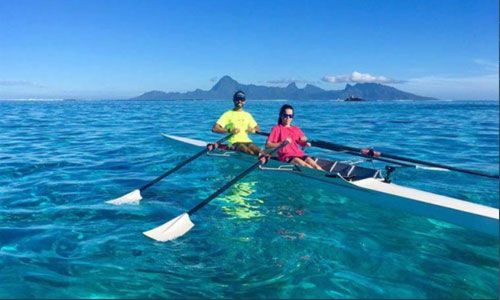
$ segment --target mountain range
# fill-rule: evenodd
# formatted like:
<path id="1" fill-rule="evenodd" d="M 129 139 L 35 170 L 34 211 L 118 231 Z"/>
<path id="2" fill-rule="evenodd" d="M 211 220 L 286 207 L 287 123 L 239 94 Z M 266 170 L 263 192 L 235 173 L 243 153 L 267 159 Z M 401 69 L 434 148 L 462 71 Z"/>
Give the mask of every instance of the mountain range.
<path id="1" fill-rule="evenodd" d="M 358 83 L 354 85 L 347 84 L 343 90 L 325 90 L 314 85 L 308 84 L 303 88 L 298 88 L 294 82 L 285 87 L 273 87 L 250 84 L 249 85 L 241 84 L 229 76 L 224 76 L 208 91 L 197 89 L 194 91 L 182 93 L 177 92 L 150 91 L 129 100 L 190 100 L 194 99 L 215 100 L 232 99 L 233 94 L 240 89 L 247 94 L 247 99 L 264 100 L 284 99 L 291 100 L 325 100 L 344 99 L 353 96 L 363 98 L 367 100 L 436 100 L 436 98 L 421 96 L 405 92 L 389 86 L 375 83 Z"/>

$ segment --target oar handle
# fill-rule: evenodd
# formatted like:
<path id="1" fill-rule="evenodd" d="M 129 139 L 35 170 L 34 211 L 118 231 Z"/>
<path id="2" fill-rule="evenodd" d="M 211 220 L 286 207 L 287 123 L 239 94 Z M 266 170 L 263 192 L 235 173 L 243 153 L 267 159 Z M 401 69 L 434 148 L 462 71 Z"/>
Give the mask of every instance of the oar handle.
<path id="1" fill-rule="evenodd" d="M 186 160 L 182 162 L 173 168 L 161 175 L 157 177 L 157 178 L 143 186 L 139 189 L 141 193 L 142 192 L 158 182 L 164 178 L 168 176 L 199 157 L 204 154 L 207 153 L 207 148 L 202 150 Z M 230 138 L 233 134 L 232 132 L 224 137 L 215 142 L 214 144 L 218 144 L 223 142 Z"/>
<path id="2" fill-rule="evenodd" d="M 218 196 L 245 176 L 257 167 L 263 163 L 260 158 L 251 165 L 251 166 L 220 188 L 215 192 L 189 211 L 188 210 L 188 215 L 190 216 L 206 205 Z M 278 151 L 287 145 L 289 141 L 285 141 L 279 146 L 275 148 L 266 154 L 271 155 L 277 151 Z"/>

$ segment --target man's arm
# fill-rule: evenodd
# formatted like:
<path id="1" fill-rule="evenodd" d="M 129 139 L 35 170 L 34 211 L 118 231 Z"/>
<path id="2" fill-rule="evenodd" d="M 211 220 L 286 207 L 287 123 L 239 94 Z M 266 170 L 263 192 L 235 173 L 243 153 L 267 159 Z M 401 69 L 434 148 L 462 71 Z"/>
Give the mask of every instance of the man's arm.
<path id="1" fill-rule="evenodd" d="M 235 134 L 239 132 L 239 129 L 235 128 L 233 129 L 229 129 L 223 128 L 220 124 L 216 123 L 213 125 L 212 132 L 217 133 L 235 133 Z"/>
<path id="2" fill-rule="evenodd" d="M 212 132 L 217 133 L 228 133 L 228 130 L 224 128 L 220 125 L 216 123 L 215 123 L 212 128 Z"/>
<path id="3" fill-rule="evenodd" d="M 259 125 L 257 125 L 253 128 L 251 128 L 247 129 L 247 132 L 253 133 L 260 132 L 260 128 Z"/>

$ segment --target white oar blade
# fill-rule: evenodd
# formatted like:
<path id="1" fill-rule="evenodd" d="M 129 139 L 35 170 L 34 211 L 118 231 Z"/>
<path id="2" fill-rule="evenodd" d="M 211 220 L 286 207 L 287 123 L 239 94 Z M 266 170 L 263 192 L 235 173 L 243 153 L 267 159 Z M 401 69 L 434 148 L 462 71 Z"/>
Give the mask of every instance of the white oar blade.
<path id="1" fill-rule="evenodd" d="M 121 197 L 111 200 L 105 202 L 107 203 L 116 205 L 129 204 L 139 204 L 139 202 L 142 198 L 139 188 Z"/>
<path id="2" fill-rule="evenodd" d="M 189 215 L 185 213 L 175 218 L 160 226 L 148 231 L 142 233 L 152 239 L 163 242 L 175 239 L 183 235 L 189 231 L 194 225 L 191 221 Z"/>

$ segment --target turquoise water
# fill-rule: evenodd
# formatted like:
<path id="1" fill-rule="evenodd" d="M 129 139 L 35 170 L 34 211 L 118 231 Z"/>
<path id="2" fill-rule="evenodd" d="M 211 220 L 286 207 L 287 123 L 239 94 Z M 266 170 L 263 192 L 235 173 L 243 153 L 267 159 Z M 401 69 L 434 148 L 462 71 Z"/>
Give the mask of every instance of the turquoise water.
<path id="1" fill-rule="evenodd" d="M 212 124 L 231 105 L 230 101 L 131 102 L 127 101 L 0 102 L 0 298 L 397 298 L 499 298 L 499 242 L 497 238 L 431 219 L 385 209 L 306 184 L 299 178 L 254 172 L 193 216 L 194 228 L 182 238 L 166 243 L 155 242 L 140 234 L 188 210 L 246 167 L 203 157 L 146 191 L 140 205 L 113 206 L 103 203 L 141 186 L 189 156 L 160 136 L 160 132 L 212 141 L 221 137 L 210 132 Z M 310 137 L 358 147 L 370 146 L 383 151 L 498 174 L 499 154 L 499 102 L 470 101 L 466 102 L 381 102 L 353 103 L 318 101 L 314 102 L 291 102 L 296 108 L 296 123 Z M 499 181 L 452 172 L 408 169 L 398 169 L 393 176 L 396 183 L 499 208 Z M 269 131 L 283 102 L 247 101 L 247 108 L 264 130 Z M 357 159 L 309 148 L 309 153 L 345 159 Z M 255 135 L 255 141 L 262 145 L 264 138 Z"/>

